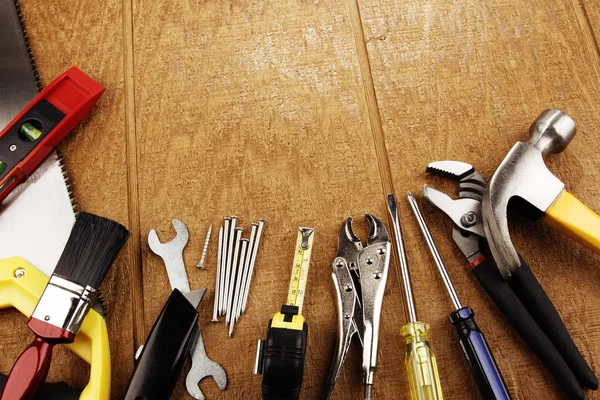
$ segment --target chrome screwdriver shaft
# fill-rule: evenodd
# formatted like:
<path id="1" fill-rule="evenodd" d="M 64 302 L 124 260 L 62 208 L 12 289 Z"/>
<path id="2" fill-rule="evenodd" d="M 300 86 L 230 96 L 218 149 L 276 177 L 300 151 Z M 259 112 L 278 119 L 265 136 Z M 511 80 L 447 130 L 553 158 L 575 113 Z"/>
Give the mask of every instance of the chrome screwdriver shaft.
<path id="1" fill-rule="evenodd" d="M 416 312 L 411 285 L 406 256 L 401 230 L 401 228 L 395 196 L 391 193 L 388 197 L 388 211 L 392 220 L 394 234 L 397 253 L 399 260 L 403 286 L 406 300 L 406 304 L 409 317 L 409 322 L 417 322 Z"/>
<path id="2" fill-rule="evenodd" d="M 420 228 L 425 238 L 429 248 L 449 294 L 452 302 L 456 310 L 461 309 L 462 306 L 460 301 L 445 267 L 424 219 L 420 211 L 414 195 L 409 191 L 407 196 L 412 209 L 418 222 Z"/>

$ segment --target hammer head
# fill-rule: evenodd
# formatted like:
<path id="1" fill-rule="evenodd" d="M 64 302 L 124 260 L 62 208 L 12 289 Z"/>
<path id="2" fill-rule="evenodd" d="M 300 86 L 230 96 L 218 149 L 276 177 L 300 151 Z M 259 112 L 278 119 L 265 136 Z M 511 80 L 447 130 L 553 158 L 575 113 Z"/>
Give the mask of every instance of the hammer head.
<path id="1" fill-rule="evenodd" d="M 560 110 L 551 109 L 545 111 L 535 120 L 530 129 L 530 137 L 527 143 L 517 141 L 491 178 L 484 193 L 482 203 L 483 227 L 493 257 L 502 276 L 507 280 L 520 266 L 520 260 L 511 240 L 508 228 L 507 213 L 509 202 L 516 198 L 541 215 L 545 212 L 564 189 L 564 184 L 549 171 L 544 163 L 544 158 L 548 155 L 562 152 L 571 141 L 576 130 L 573 120 Z"/>

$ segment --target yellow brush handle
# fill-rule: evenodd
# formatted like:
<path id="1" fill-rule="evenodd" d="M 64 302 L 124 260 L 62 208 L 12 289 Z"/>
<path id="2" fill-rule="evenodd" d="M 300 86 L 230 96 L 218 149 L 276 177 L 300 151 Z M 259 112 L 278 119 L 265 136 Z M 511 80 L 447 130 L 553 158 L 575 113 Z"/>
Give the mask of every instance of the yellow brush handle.
<path id="1" fill-rule="evenodd" d="M 567 191 L 563 190 L 557 198 L 548 209 L 543 219 L 546 224 L 568 236 L 595 252 L 600 254 L 600 217 Z"/>
<path id="2" fill-rule="evenodd" d="M 407 323 L 402 327 L 400 332 L 406 341 L 406 349 L 405 360 L 408 376 L 412 400 L 443 400 L 443 396 L 440 381 L 435 355 L 431 350 L 428 342 L 429 324 L 422 322 Z"/>
<path id="3" fill-rule="evenodd" d="M 65 345 L 71 350 L 90 365 L 90 380 L 80 396 L 80 400 L 110 400 L 110 352 L 106 322 L 96 311 L 91 310 L 84 321 L 74 343 Z M 0 309 L 13 307 L 29 318 L 45 288 L 49 278 L 23 259 L 19 257 L 0 259 Z"/>

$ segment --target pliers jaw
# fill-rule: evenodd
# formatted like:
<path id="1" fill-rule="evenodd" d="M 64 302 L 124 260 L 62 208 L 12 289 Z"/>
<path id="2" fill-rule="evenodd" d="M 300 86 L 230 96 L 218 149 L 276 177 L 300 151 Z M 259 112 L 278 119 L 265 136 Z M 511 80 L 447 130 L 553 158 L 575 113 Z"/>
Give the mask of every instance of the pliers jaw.
<path id="1" fill-rule="evenodd" d="M 363 348 L 363 370 L 366 386 L 372 385 L 377 353 L 379 323 L 384 292 L 387 279 L 391 249 L 388 231 L 380 220 L 369 214 L 364 215 L 370 227 L 365 247 L 352 228 L 352 218 L 348 218 L 342 225 L 340 232 L 338 244 L 338 253 L 332 263 L 332 276 L 337 296 L 338 318 L 338 343 L 329 378 L 325 399 L 329 398 L 332 393 L 350 346 L 353 335 L 357 335 Z"/>

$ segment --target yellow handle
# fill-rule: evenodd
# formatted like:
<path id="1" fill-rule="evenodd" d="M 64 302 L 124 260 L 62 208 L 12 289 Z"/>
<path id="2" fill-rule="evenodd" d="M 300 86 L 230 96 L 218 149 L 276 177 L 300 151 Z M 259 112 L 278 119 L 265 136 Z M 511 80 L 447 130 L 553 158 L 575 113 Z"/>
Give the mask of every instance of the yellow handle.
<path id="1" fill-rule="evenodd" d="M 71 350 L 90 365 L 90 380 L 80 396 L 80 400 L 110 400 L 110 352 L 106 322 L 96 311 L 91 310 L 84 321 L 74 343 L 65 345 Z M 31 315 L 36 306 L 39 299 L 45 288 L 49 278 L 26 261 L 19 257 L 0 259 L 0 309 L 14 307 L 27 317 Z"/>
<path id="2" fill-rule="evenodd" d="M 400 334 L 405 338 L 407 347 L 405 360 L 409 381 L 412 400 L 442 400 L 443 398 L 436 359 L 429 346 L 428 337 L 430 327 L 427 323 L 421 322 L 409 323 L 401 328 Z"/>
<path id="3" fill-rule="evenodd" d="M 563 190 L 557 198 L 547 210 L 543 219 L 546 224 L 553 228 L 570 237 L 596 253 L 600 253 L 600 217 L 567 191 Z"/>

